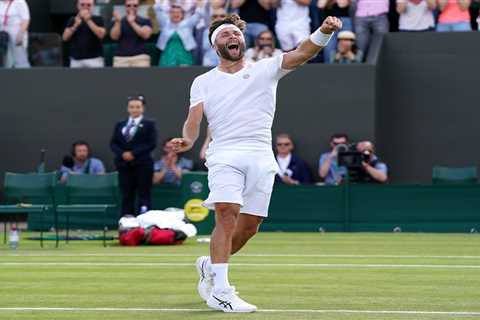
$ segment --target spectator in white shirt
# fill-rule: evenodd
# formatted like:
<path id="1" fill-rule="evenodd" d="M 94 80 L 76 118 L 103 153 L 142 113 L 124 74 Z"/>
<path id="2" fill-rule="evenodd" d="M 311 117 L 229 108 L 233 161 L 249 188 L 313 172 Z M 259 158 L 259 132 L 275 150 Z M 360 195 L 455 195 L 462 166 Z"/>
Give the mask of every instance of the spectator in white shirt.
<path id="1" fill-rule="evenodd" d="M 5 31 L 8 35 L 8 45 L 7 43 L 4 53 L 0 48 L 0 54 L 3 55 L 0 60 L 3 60 L 3 65 L 7 68 L 29 68 L 30 66 L 28 59 L 27 46 L 28 48 L 28 29 L 30 22 L 30 15 L 29 8 L 25 0 L 0 0 L 0 31 Z"/>
<path id="2" fill-rule="evenodd" d="M 290 51 L 296 48 L 298 44 L 309 36 L 310 32 L 310 27 L 309 6 L 312 0 L 281 0 L 277 9 L 277 21 L 275 26 L 275 30 L 281 47 L 283 51 Z"/>
<path id="3" fill-rule="evenodd" d="M 399 31 L 431 31 L 434 29 L 435 25 L 433 12 L 436 8 L 436 0 L 396 0 L 396 9 L 399 15 Z"/>

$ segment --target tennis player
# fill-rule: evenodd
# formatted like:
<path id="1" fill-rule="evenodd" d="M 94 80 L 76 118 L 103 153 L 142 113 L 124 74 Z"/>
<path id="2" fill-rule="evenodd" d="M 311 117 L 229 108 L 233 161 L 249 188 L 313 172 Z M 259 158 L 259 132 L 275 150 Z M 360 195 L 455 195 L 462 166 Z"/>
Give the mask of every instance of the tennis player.
<path id="1" fill-rule="evenodd" d="M 257 307 L 242 300 L 228 281 L 228 264 L 230 256 L 240 250 L 257 232 L 261 223 L 267 216 L 275 175 L 278 169 L 272 150 L 271 131 L 275 110 L 277 85 L 279 80 L 288 73 L 317 55 L 327 44 L 335 31 L 341 29 L 342 23 L 337 17 L 326 17 L 321 27 L 314 32 L 294 50 L 279 56 L 262 60 L 253 64 L 247 63 L 244 58 L 245 48 L 245 40 L 243 34 L 246 24 L 235 13 L 223 19 L 213 21 L 209 29 L 209 38 L 221 61 L 219 66 L 195 78 L 191 87 L 189 113 L 183 128 L 183 137 L 172 139 L 176 152 L 184 152 L 191 149 L 198 137 L 203 114 L 206 116 L 212 139 L 207 152 L 208 181 L 210 193 L 204 204 L 208 208 L 215 210 L 215 227 L 211 235 L 210 256 L 199 257 L 196 264 L 199 275 L 198 292 L 210 308 L 227 312 L 255 312 Z"/>

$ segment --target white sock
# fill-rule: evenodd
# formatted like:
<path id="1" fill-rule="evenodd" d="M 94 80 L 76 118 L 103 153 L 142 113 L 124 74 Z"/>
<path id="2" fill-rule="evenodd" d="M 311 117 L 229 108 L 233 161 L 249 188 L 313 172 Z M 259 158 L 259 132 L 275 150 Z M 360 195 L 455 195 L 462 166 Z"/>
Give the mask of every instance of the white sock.
<path id="1" fill-rule="evenodd" d="M 212 276 L 213 274 L 214 282 L 214 290 L 216 291 L 220 291 L 226 289 L 230 287 L 230 285 L 228 281 L 228 263 L 221 263 L 219 264 L 211 264 Z"/>

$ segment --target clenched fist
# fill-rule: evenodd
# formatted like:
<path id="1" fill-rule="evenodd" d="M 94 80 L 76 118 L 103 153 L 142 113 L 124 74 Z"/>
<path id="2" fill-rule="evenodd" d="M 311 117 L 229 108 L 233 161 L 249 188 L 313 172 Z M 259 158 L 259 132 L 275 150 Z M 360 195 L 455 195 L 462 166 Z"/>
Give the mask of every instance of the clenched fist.
<path id="1" fill-rule="evenodd" d="M 329 16 L 323 22 L 323 23 L 320 28 L 320 31 L 325 34 L 330 34 L 339 30 L 342 28 L 342 21 L 339 19 L 335 17 Z"/>
<path id="2" fill-rule="evenodd" d="M 193 145 L 193 142 L 190 140 L 186 138 L 175 138 L 170 141 L 170 142 L 172 145 L 174 152 L 179 153 L 185 152 L 191 149 Z"/>

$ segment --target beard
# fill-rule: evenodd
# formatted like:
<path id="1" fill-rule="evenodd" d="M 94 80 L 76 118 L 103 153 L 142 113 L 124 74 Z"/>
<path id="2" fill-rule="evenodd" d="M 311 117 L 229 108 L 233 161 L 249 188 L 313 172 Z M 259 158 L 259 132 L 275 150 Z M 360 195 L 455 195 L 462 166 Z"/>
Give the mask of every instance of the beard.
<path id="1" fill-rule="evenodd" d="M 235 62 L 241 60 L 244 56 L 246 49 L 245 43 L 240 42 L 238 46 L 238 54 L 236 55 L 232 55 L 229 51 L 227 44 L 221 45 L 217 45 L 217 51 L 221 58 L 231 61 Z"/>

